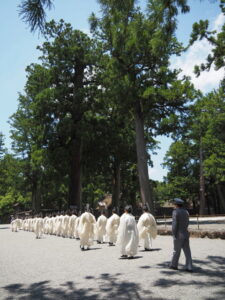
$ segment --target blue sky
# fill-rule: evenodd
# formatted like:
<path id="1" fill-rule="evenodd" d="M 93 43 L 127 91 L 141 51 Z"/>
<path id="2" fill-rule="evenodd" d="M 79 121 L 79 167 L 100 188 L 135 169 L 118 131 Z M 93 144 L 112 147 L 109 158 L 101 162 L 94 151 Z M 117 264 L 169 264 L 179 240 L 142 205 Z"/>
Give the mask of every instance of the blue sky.
<path id="1" fill-rule="evenodd" d="M 40 54 L 36 47 L 44 41 L 38 33 L 32 34 L 29 30 L 28 26 L 21 21 L 18 15 L 18 6 L 22 0 L 1 0 L 0 5 L 1 17 L 0 21 L 1 35 L 1 51 L 0 74 L 1 91 L 0 102 L 1 106 L 0 113 L 0 131 L 4 134 L 6 147 L 10 149 L 10 127 L 8 123 L 9 117 L 17 110 L 17 103 L 18 93 L 23 91 L 26 80 L 25 67 L 30 64 L 37 61 Z M 192 75 L 193 65 L 203 62 L 210 50 L 209 44 L 205 41 L 201 41 L 196 43 L 187 53 L 178 58 L 173 58 L 172 62 L 173 66 L 182 69 L 184 73 L 191 76 L 195 85 L 204 92 L 208 92 L 217 87 L 223 75 L 223 70 L 216 72 L 213 70 L 202 75 L 197 79 Z M 92 12 L 99 13 L 99 8 L 96 0 L 55 0 L 53 9 L 47 13 L 47 19 L 50 20 L 54 18 L 56 20 L 63 19 L 67 22 L 71 23 L 74 29 L 79 29 L 87 33 L 89 29 L 88 18 Z M 209 19 L 211 25 L 211 29 L 219 29 L 224 21 L 224 16 L 221 15 L 218 5 L 218 0 L 216 3 L 210 0 L 191 0 L 189 3 L 191 7 L 191 13 L 179 16 L 177 35 L 180 41 L 187 44 L 193 23 L 201 19 Z M 165 137 L 158 137 L 162 148 L 157 155 L 152 156 L 154 164 L 154 168 L 149 169 L 150 177 L 155 180 L 161 180 L 166 173 L 166 170 L 162 169 L 161 164 L 164 156 L 172 140 Z M 139 4 L 144 7 L 146 1 L 140 0 Z"/>

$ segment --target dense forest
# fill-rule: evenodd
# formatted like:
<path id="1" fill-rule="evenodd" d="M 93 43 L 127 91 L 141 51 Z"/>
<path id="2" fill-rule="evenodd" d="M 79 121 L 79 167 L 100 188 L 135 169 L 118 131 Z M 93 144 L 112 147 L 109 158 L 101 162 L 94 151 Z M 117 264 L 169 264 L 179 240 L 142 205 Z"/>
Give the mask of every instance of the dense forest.
<path id="1" fill-rule="evenodd" d="M 37 7 L 28 5 L 31 0 L 25 0 L 20 12 L 32 30 L 39 29 L 46 41 L 37 48 L 41 51 L 40 63 L 34 63 L 26 67 L 27 79 L 23 94 L 19 93 L 17 110 L 10 118 L 12 147 L 10 151 L 4 146 L 4 134 L 0 134 L 0 216 L 11 214 L 19 210 L 32 210 L 37 213 L 44 209 L 55 210 L 65 210 L 73 207 L 80 209 L 87 204 L 93 207 L 107 194 L 112 194 L 112 206 L 121 207 L 128 203 L 137 206 L 144 203 L 148 204 L 152 212 L 156 213 L 159 206 L 175 197 L 179 197 L 185 200 L 195 213 L 206 214 L 216 214 L 225 213 L 225 79 L 221 82 L 219 88 L 204 95 L 201 91 L 196 90 L 188 77 L 180 76 L 181 70 L 172 69 L 170 62 L 171 56 L 181 54 L 186 48 L 176 39 L 177 14 L 189 12 L 188 1 L 148 0 L 145 13 L 135 4 L 135 0 L 99 0 L 102 16 L 97 18 L 93 13 L 89 18 L 91 37 L 83 32 L 75 29 L 63 20 L 44 23 L 44 9 L 50 8 L 51 1 L 36 1 Z M 198 39 L 206 38 L 214 46 L 205 63 L 194 68 L 197 75 L 214 65 L 216 69 L 224 68 L 225 60 L 225 24 L 219 34 L 208 32 L 208 21 L 201 21 L 194 24 L 190 42 L 190 46 Z M 151 153 L 157 150 L 157 135 L 171 136 L 173 141 L 164 159 L 164 165 L 168 170 L 167 177 L 161 182 L 150 180 L 148 174 L 148 166 L 152 164 Z M 222 0 L 220 6 L 224 14 L 224 5 Z"/>

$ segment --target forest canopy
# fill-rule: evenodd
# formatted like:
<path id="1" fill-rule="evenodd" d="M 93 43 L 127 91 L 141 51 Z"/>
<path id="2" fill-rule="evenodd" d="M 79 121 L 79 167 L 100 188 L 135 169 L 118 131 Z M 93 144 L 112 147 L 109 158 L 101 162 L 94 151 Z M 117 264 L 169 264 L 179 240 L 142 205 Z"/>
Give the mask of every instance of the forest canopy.
<path id="1" fill-rule="evenodd" d="M 101 16 L 93 14 L 89 17 L 91 36 L 74 28 L 64 20 L 45 22 L 46 9 L 51 9 L 54 1 L 35 1 L 23 0 L 20 9 L 20 16 L 29 24 L 31 31 L 40 30 L 45 40 L 43 44 L 38 46 L 41 56 L 38 62 L 30 64 L 26 69 L 27 79 L 24 92 L 19 94 L 17 111 L 10 117 L 12 148 L 12 152 L 5 148 L 4 135 L 0 133 L 0 215 L 12 214 L 20 210 L 31 210 L 35 213 L 45 209 L 59 211 L 74 208 L 80 210 L 87 204 L 94 208 L 108 194 L 112 195 L 112 207 L 121 208 L 128 203 L 136 207 L 147 204 L 153 213 L 160 213 L 159 207 L 178 196 L 184 199 L 193 213 L 208 214 L 212 213 L 217 214 L 225 212 L 225 89 L 225 80 L 222 80 L 218 89 L 205 94 L 195 88 L 188 77 L 180 75 L 181 71 L 171 67 L 170 58 L 175 55 L 179 55 L 187 49 L 177 40 L 176 33 L 178 13 L 189 13 L 188 1 L 148 0 L 145 12 L 136 5 L 136 1 L 99 0 Z M 211 68 L 213 62 L 218 70 L 225 67 L 224 25 L 220 33 L 208 32 L 208 23 L 202 21 L 193 25 L 193 30 L 190 40 L 190 46 L 198 39 L 205 38 L 214 46 L 205 63 L 195 68 L 196 75 Z M 164 159 L 164 165 L 169 171 L 163 182 L 154 181 L 148 174 L 148 166 L 152 165 L 151 154 L 157 150 L 157 135 L 171 135 L 173 141 Z M 222 0 L 219 5 L 224 14 L 224 5 Z"/>

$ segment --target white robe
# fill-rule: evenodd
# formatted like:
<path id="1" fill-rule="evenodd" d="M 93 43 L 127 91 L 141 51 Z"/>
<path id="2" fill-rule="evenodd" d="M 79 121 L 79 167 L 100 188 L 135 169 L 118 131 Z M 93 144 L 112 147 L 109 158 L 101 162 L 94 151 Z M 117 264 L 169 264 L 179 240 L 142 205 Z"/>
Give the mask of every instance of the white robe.
<path id="1" fill-rule="evenodd" d="M 36 238 L 41 238 L 42 235 L 44 231 L 44 223 L 43 218 L 35 218 L 34 229 L 34 233 L 36 234 Z"/>
<path id="2" fill-rule="evenodd" d="M 63 232 L 63 221 L 64 217 L 65 216 L 61 215 L 57 217 L 56 231 L 56 235 L 58 236 L 62 236 Z"/>
<path id="3" fill-rule="evenodd" d="M 43 218 L 44 227 L 43 231 L 46 235 L 48 232 L 48 219 L 49 219 L 47 216 Z"/>
<path id="4" fill-rule="evenodd" d="M 66 216 L 63 216 L 62 227 L 62 236 L 64 237 L 68 237 L 69 235 L 69 221 L 70 217 L 68 215 L 64 215 Z"/>
<path id="5" fill-rule="evenodd" d="M 20 227 L 21 229 L 22 224 L 22 220 L 17 218 L 18 219 L 16 219 L 11 222 L 11 226 L 12 232 L 16 232 L 19 231 Z"/>
<path id="6" fill-rule="evenodd" d="M 113 214 L 107 221 L 106 228 L 106 232 L 108 237 L 109 243 L 116 243 L 118 231 L 118 229 L 120 222 L 120 218 L 117 214 L 113 213 Z"/>
<path id="7" fill-rule="evenodd" d="M 117 244 L 120 245 L 121 254 L 124 255 L 133 256 L 137 254 L 139 239 L 136 221 L 133 215 L 128 213 L 124 213 L 121 217 L 120 219 L 120 223 L 118 231 L 118 239 Z"/>
<path id="8" fill-rule="evenodd" d="M 103 215 L 102 215 L 98 217 L 96 224 L 96 237 L 97 241 L 101 242 L 102 244 L 103 242 L 104 237 L 106 234 L 106 230 L 107 218 Z"/>
<path id="9" fill-rule="evenodd" d="M 94 215 L 88 212 L 84 212 L 80 217 L 79 224 L 79 232 L 80 242 L 80 246 L 83 247 L 87 246 L 88 247 L 92 245 L 93 244 L 94 236 L 94 226 L 96 222 Z"/>
<path id="10" fill-rule="evenodd" d="M 56 217 L 53 217 L 49 218 L 49 234 L 51 234 L 51 236 L 54 232 L 55 218 Z"/>
<path id="11" fill-rule="evenodd" d="M 151 213 L 146 212 L 144 213 L 143 213 L 139 219 L 137 226 L 138 228 L 139 234 L 139 238 L 140 240 L 144 240 L 144 248 L 149 249 L 150 249 L 151 245 L 151 239 L 155 239 L 157 235 L 157 225 L 155 219 Z"/>
<path id="12" fill-rule="evenodd" d="M 72 215 L 71 217 L 70 215 L 69 222 L 69 226 L 68 237 L 73 238 L 75 238 L 75 222 L 77 217 L 76 215 Z"/>
<path id="13" fill-rule="evenodd" d="M 75 221 L 74 227 L 75 225 L 75 230 L 74 235 L 76 239 L 79 239 L 80 237 L 79 232 L 79 228 L 80 216 L 78 216 Z"/>

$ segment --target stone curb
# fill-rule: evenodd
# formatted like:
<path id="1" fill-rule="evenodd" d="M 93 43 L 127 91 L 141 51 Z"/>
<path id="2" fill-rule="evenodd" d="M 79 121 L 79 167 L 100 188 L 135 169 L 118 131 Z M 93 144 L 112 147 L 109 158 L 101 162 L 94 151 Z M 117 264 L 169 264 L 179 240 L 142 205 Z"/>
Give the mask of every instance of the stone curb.
<path id="1" fill-rule="evenodd" d="M 225 231 L 221 231 L 199 230 L 189 230 L 190 236 L 191 237 L 200 238 L 204 238 L 206 237 L 212 239 L 225 239 Z M 171 230 L 165 229 L 158 229 L 158 235 L 172 235 L 172 234 Z"/>

